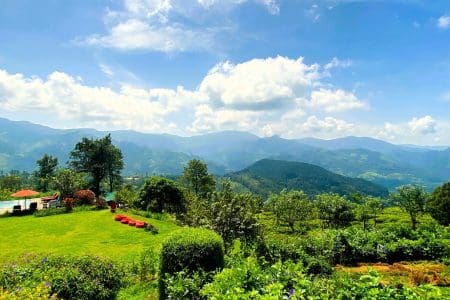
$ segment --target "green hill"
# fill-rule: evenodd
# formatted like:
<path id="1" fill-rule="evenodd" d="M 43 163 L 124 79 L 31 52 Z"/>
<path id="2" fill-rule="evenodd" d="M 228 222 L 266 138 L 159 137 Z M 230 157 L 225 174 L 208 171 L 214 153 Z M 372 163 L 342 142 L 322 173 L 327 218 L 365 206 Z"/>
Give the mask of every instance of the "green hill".
<path id="1" fill-rule="evenodd" d="M 312 196 L 318 194 L 328 192 L 333 192 L 345 195 L 356 192 L 360 192 L 367 195 L 379 196 L 383 197 L 388 195 L 387 189 L 365 180 L 357 178 L 352 178 L 333 173 L 315 165 L 298 162 L 264 159 L 257 162 L 241 171 L 228 174 L 226 177 L 252 192 L 265 197 L 271 192 L 278 192 L 285 188 L 301 190 Z"/>

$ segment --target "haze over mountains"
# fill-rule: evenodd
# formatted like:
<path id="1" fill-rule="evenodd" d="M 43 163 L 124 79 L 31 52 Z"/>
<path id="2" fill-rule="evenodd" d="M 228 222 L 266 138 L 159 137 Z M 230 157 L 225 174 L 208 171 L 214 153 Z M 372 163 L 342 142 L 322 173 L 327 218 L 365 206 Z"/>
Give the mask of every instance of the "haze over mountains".
<path id="1" fill-rule="evenodd" d="M 292 140 L 281 138 L 277 136 L 263 138 L 244 132 L 226 131 L 190 137 L 182 137 L 164 134 L 149 134 L 132 131 L 111 131 L 114 143 L 123 151 L 125 162 L 124 174 L 164 174 L 173 175 L 180 174 L 185 164 L 192 158 L 200 158 L 207 162 L 211 172 L 220 175 L 241 170 L 264 158 L 302 162 L 316 165 L 338 174 L 366 179 L 390 189 L 405 183 L 415 183 L 423 185 L 430 189 L 441 183 L 450 179 L 450 148 L 441 148 L 391 144 L 380 140 L 362 137 L 349 137 L 330 140 L 323 140 L 311 138 Z M 57 156 L 62 164 L 68 160 L 68 154 L 83 136 L 92 137 L 104 136 L 106 132 L 89 129 L 78 129 L 60 130 L 25 122 L 18 122 L 0 118 L 0 170 L 7 171 L 14 169 L 31 171 L 35 169 L 37 160 L 45 153 Z"/>

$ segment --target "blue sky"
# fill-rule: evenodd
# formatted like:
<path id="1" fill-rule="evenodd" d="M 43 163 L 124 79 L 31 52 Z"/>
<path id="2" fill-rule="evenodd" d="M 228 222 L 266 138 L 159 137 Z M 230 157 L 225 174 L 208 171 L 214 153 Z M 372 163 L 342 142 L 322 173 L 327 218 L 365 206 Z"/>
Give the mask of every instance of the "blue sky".
<path id="1" fill-rule="evenodd" d="M 191 135 L 222 130 L 242 130 L 265 136 L 276 134 L 289 138 L 308 137 L 332 138 L 351 135 L 376 137 L 396 143 L 450 145 L 450 3 L 443 1 L 285 0 L 128 0 L 60 1 L 2 0 L 0 11 L 0 116 L 16 120 L 26 120 L 58 128 L 89 127 L 106 130 L 127 129 L 149 132 Z"/>

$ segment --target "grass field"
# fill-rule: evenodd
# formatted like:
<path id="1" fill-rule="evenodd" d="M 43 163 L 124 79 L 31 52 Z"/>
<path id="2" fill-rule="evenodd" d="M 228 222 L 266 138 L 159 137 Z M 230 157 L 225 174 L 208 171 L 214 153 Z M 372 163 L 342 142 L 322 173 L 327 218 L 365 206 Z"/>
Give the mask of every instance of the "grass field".
<path id="1" fill-rule="evenodd" d="M 0 218 L 0 262 L 6 262 L 28 253 L 37 254 L 47 254 L 70 255 L 90 254 L 110 258 L 116 261 L 129 262 L 138 259 L 144 249 L 157 248 L 161 245 L 162 240 L 170 233 L 180 227 L 171 222 L 150 219 L 128 213 L 126 214 L 136 219 L 143 220 L 152 224 L 159 229 L 159 233 L 154 235 L 143 230 L 114 221 L 112 213 L 108 210 L 99 211 L 80 211 L 68 214 L 40 217 L 31 216 Z"/>

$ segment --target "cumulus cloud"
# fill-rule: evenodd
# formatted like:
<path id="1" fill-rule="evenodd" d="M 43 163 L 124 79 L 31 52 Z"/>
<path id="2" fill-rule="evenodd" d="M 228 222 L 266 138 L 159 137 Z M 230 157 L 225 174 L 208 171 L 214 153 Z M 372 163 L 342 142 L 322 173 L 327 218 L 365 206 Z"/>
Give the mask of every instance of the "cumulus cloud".
<path id="1" fill-rule="evenodd" d="M 107 10 L 104 18 L 107 34 L 94 34 L 84 38 L 75 39 L 77 43 L 121 50 L 144 50 L 162 52 L 207 51 L 213 48 L 219 36 L 229 32 L 233 26 L 229 24 L 224 14 L 232 8 L 250 0 L 123 0 L 123 10 L 117 11 Z M 264 5 L 271 14 L 279 14 L 279 4 L 274 0 L 252 0 L 256 3 Z M 217 25 L 220 19 L 224 21 Z"/>
<path id="2" fill-rule="evenodd" d="M 328 133 L 332 133 L 335 135 L 341 133 L 348 135 L 354 127 L 354 124 L 346 122 L 346 121 L 338 119 L 331 117 L 326 117 L 322 120 L 314 116 L 310 116 L 301 126 L 302 133 L 311 134 L 316 135 L 314 134 L 324 132 Z"/>
<path id="3" fill-rule="evenodd" d="M 167 132 L 179 134 L 201 133 L 229 129 L 250 131 L 262 135 L 278 134 L 287 136 L 296 137 L 307 134 L 330 135 L 352 130 L 352 124 L 336 118 L 333 114 L 365 107 L 365 103 L 359 100 L 354 94 L 340 89 L 324 88 L 322 67 L 316 64 L 306 64 L 302 58 L 292 59 L 282 56 L 265 59 L 255 59 L 236 64 L 229 62 L 222 62 L 213 67 L 200 82 L 197 88 L 191 90 L 183 87 L 142 89 L 129 84 L 123 84 L 116 90 L 106 87 L 87 85 L 80 79 L 62 72 L 53 72 L 46 78 L 32 77 L 0 71 L 0 111 L 10 113 L 26 111 L 50 115 L 47 125 L 59 127 L 93 127 L 101 129 L 133 129 L 148 132 Z M 117 71 L 104 63 L 98 67 L 108 76 L 116 76 Z"/>
<path id="4" fill-rule="evenodd" d="M 208 95 L 212 101 L 216 102 L 218 106 L 227 106 L 239 109 L 260 110 L 271 110 L 278 107 L 282 107 L 292 102 L 295 98 L 306 95 L 308 90 L 316 84 L 320 76 L 318 71 L 319 65 L 308 65 L 303 63 L 303 58 L 299 58 L 295 60 L 279 56 L 275 58 L 259 59 L 255 59 L 236 65 L 226 62 L 216 65 L 201 82 L 199 90 Z"/>
<path id="5" fill-rule="evenodd" d="M 428 115 L 421 118 L 413 118 L 408 124 L 409 127 L 413 133 L 419 133 L 424 135 L 429 134 L 431 134 L 436 132 L 436 121 L 430 116 Z"/>
<path id="6" fill-rule="evenodd" d="M 437 26 L 442 29 L 446 29 L 450 27 L 450 16 L 446 15 L 442 15 L 444 16 L 439 17 L 437 21 Z"/>
<path id="7" fill-rule="evenodd" d="M 322 109 L 327 112 L 339 112 L 348 110 L 366 108 L 367 104 L 361 101 L 353 94 L 345 91 L 341 89 L 333 90 L 321 88 L 321 89 L 313 91 L 311 94 L 311 100 L 306 104 L 313 108 L 318 108 Z"/>
<path id="8" fill-rule="evenodd" d="M 124 86 L 117 92 L 105 87 L 93 87 L 85 85 L 79 80 L 62 72 L 53 72 L 45 79 L 35 77 L 27 78 L 20 74 L 10 74 L 0 69 L 0 110 L 8 112 L 26 112 L 45 113 L 53 116 L 50 122 L 57 122 L 61 124 L 77 124 L 81 126 L 93 126 L 101 129 L 108 128 L 129 128 L 146 131 L 164 131 L 164 117 L 178 110 L 183 106 L 202 100 L 200 96 L 181 87 L 174 89 L 157 89 L 147 90 Z"/>

